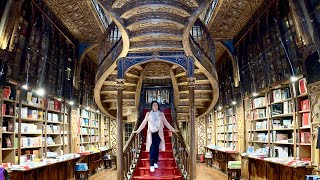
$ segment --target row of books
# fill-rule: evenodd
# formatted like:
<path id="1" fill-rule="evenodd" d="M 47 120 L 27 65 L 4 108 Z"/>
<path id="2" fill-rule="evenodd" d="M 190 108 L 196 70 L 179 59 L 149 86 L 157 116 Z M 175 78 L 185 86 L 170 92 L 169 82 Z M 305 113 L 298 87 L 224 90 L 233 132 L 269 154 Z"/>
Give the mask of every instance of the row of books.
<path id="1" fill-rule="evenodd" d="M 231 141 L 234 140 L 232 141 L 237 141 L 238 139 L 238 134 L 228 134 L 227 136 L 227 140 Z"/>
<path id="2" fill-rule="evenodd" d="M 237 117 L 235 116 L 229 116 L 227 119 L 227 123 L 237 123 Z"/>
<path id="3" fill-rule="evenodd" d="M 252 107 L 253 109 L 259 107 L 266 106 L 266 98 L 264 97 L 258 97 L 260 98 L 256 98 L 252 100 Z"/>
<path id="4" fill-rule="evenodd" d="M 82 118 L 81 122 L 81 126 L 89 126 L 89 119 L 87 118 Z"/>
<path id="5" fill-rule="evenodd" d="M 25 136 L 21 137 L 21 147 L 37 147 L 42 146 L 42 137 L 23 137 Z"/>
<path id="6" fill-rule="evenodd" d="M 290 101 L 286 101 L 286 102 L 274 104 L 271 105 L 271 112 L 272 116 L 274 116 L 279 115 L 292 113 L 292 105 Z"/>
<path id="7" fill-rule="evenodd" d="M 309 104 L 309 100 L 307 99 L 300 101 L 300 111 L 305 111 L 310 110 Z"/>
<path id="8" fill-rule="evenodd" d="M 53 122 L 59 122 L 59 115 L 55 113 L 48 113 L 48 121 Z"/>
<path id="9" fill-rule="evenodd" d="M 272 122 L 272 128 L 275 129 L 282 129 L 289 128 L 293 128 L 292 119 L 273 119 Z"/>
<path id="10" fill-rule="evenodd" d="M 97 121 L 93 121 L 92 119 L 91 123 L 91 127 L 98 127 L 98 122 Z"/>
<path id="11" fill-rule="evenodd" d="M 91 136 L 90 138 L 90 142 L 95 142 L 99 141 L 99 136 Z"/>
<path id="12" fill-rule="evenodd" d="M 254 121 L 256 119 L 266 118 L 266 109 L 256 109 L 254 110 L 253 111 L 253 117 Z"/>
<path id="13" fill-rule="evenodd" d="M 273 102 L 277 102 L 291 98 L 290 90 L 289 88 L 285 88 L 283 89 L 279 89 L 273 90 L 272 94 L 273 96 Z"/>
<path id="14" fill-rule="evenodd" d="M 224 113 L 222 112 L 218 112 L 218 118 L 224 118 Z"/>
<path id="15" fill-rule="evenodd" d="M 256 129 L 254 130 L 268 129 L 268 123 L 265 119 L 264 121 L 259 121 L 255 122 L 255 127 Z"/>
<path id="16" fill-rule="evenodd" d="M 47 125 L 47 133 L 60 133 L 60 126 L 56 125 Z"/>
<path id="17" fill-rule="evenodd" d="M 41 119 L 43 116 L 43 112 L 41 111 L 35 110 L 31 108 L 26 107 L 22 107 L 21 110 L 21 118 L 28 119 L 26 118 L 35 119 Z M 16 111 L 19 111 L 19 107 L 16 107 Z M 16 113 L 17 116 L 20 113 Z"/>
<path id="18" fill-rule="evenodd" d="M 53 145 L 57 144 L 56 143 L 53 139 L 52 137 L 47 137 L 46 140 L 47 146 Z M 58 144 L 59 144 L 59 143 L 58 142 Z"/>
<path id="19" fill-rule="evenodd" d="M 5 115 L 14 116 L 14 104 L 10 103 L 3 103 L 2 106 L 2 115 Z"/>
<path id="20" fill-rule="evenodd" d="M 38 126 L 36 124 L 30 123 L 21 123 L 21 133 L 35 133 L 39 134 L 37 133 L 41 134 L 42 133 L 42 129 L 38 129 Z M 18 133 L 18 128 L 19 124 L 17 121 L 15 124 L 15 133 Z"/>

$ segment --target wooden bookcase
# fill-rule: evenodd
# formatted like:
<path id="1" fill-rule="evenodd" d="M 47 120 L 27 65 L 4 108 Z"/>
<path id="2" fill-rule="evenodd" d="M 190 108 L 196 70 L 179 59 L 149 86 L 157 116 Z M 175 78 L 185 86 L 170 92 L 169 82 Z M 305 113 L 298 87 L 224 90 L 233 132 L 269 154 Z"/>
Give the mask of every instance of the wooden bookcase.
<path id="1" fill-rule="evenodd" d="M 298 82 L 292 83 L 287 81 L 265 90 L 258 93 L 259 95 L 255 97 L 252 96 L 245 98 L 244 102 L 245 108 L 245 141 L 246 151 L 251 147 L 256 151 L 264 152 L 267 157 L 286 158 L 293 158 L 299 160 L 308 160 L 312 155 L 312 150 L 310 122 L 310 112 L 308 95 L 305 78 L 300 78 Z"/>
<path id="2" fill-rule="evenodd" d="M 78 110 L 77 108 L 78 124 L 78 144 L 80 147 L 79 151 L 81 152 L 88 151 L 93 148 L 97 148 L 99 147 L 101 142 L 100 139 L 100 119 L 101 113 L 98 113 L 97 110 L 86 106 L 86 107 L 79 105 Z"/>
<path id="3" fill-rule="evenodd" d="M 70 153 L 70 146 L 68 142 L 70 141 L 69 130 L 69 112 L 70 108 L 68 104 L 54 96 L 38 97 L 32 88 L 25 90 L 17 83 L 10 81 L 6 83 L 3 93 L 3 97 L 1 101 L 2 107 L 1 119 L 2 141 L 1 146 L 2 155 L 1 162 L 8 162 L 16 164 L 20 164 L 29 159 L 58 156 L 63 154 Z"/>
<path id="4" fill-rule="evenodd" d="M 225 114 L 223 109 L 219 109 L 216 113 L 217 114 L 216 117 L 216 122 L 217 120 L 216 126 L 217 132 L 216 130 L 217 136 L 216 140 L 217 142 L 217 146 L 224 147 L 226 146 L 226 129 Z"/>
<path id="5" fill-rule="evenodd" d="M 214 123 L 213 125 L 214 120 L 213 122 L 213 117 L 214 113 L 212 112 L 209 113 L 209 114 L 205 116 L 206 124 L 206 138 L 207 144 L 211 144 L 212 143 L 214 138 L 213 131 Z"/>

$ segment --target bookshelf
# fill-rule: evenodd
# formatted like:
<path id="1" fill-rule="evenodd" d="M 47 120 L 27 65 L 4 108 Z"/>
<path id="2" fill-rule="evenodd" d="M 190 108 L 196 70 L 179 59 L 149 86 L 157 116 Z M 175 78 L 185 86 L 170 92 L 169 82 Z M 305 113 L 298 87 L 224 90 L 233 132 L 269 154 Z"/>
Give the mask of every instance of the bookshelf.
<path id="1" fill-rule="evenodd" d="M 99 148 L 101 143 L 100 138 L 100 121 L 101 115 L 98 111 L 93 108 L 86 106 L 86 107 L 79 105 L 78 110 L 77 108 L 78 124 L 78 144 L 80 148 L 80 152 L 83 152 L 88 151 L 93 148 Z"/>
<path id="2" fill-rule="evenodd" d="M 206 128 L 207 134 L 206 132 L 207 136 L 206 136 L 207 138 L 207 143 L 205 144 L 211 144 L 213 141 L 213 128 L 212 130 L 213 126 L 213 117 L 214 113 L 212 112 L 211 111 L 208 115 L 207 114 L 205 118 L 206 120 Z"/>
<path id="3" fill-rule="evenodd" d="M 229 107 L 222 108 L 217 110 L 215 115 L 216 119 L 216 124 L 215 122 L 217 128 L 216 135 L 216 145 L 220 147 L 223 147 L 234 150 L 239 150 L 238 139 L 238 117 L 236 109 L 236 106 L 227 106 Z"/>
<path id="4" fill-rule="evenodd" d="M 308 92 L 305 78 L 300 78 L 298 82 L 291 83 L 287 81 L 258 93 L 259 95 L 255 97 L 250 96 L 244 99 L 245 111 L 245 134 L 246 139 L 245 144 L 247 153 L 251 153 L 253 152 L 258 156 L 269 157 L 283 159 L 289 158 L 299 160 L 311 161 L 312 151 L 310 120 L 310 113 Z"/>
<path id="5" fill-rule="evenodd" d="M 238 117 L 236 109 L 236 106 L 231 106 L 226 109 L 226 147 L 233 150 L 239 150 L 238 141 Z"/>
<path id="6" fill-rule="evenodd" d="M 225 133 L 226 131 L 225 114 L 223 109 L 219 109 L 217 112 L 216 119 L 217 117 L 217 124 L 216 122 L 217 128 L 216 126 L 217 132 L 217 145 L 221 147 L 226 147 L 226 133 Z"/>
<path id="7" fill-rule="evenodd" d="M 1 163 L 23 164 L 30 160 L 38 158 L 56 157 L 71 152 L 69 143 L 70 139 L 69 132 L 69 122 L 68 124 L 70 106 L 62 99 L 53 96 L 39 97 L 32 88 L 24 89 L 17 83 L 10 81 L 8 81 L 5 85 L 1 99 L 2 109 L 1 117 L 2 121 L 1 135 L 2 139 L 1 148 L 2 154 Z"/>

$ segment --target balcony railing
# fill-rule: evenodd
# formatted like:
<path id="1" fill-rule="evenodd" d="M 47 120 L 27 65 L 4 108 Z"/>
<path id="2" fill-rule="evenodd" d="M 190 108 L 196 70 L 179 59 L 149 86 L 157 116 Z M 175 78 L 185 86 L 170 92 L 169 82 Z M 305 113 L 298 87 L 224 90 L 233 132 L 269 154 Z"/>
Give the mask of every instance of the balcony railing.
<path id="1" fill-rule="evenodd" d="M 99 69 L 97 75 L 97 79 L 111 66 L 118 57 L 120 54 L 122 50 L 122 44 L 121 33 L 119 29 L 115 24 L 113 21 L 108 27 L 104 34 L 103 35 L 101 42 L 99 46 L 100 49 L 98 58 L 99 62 Z"/>

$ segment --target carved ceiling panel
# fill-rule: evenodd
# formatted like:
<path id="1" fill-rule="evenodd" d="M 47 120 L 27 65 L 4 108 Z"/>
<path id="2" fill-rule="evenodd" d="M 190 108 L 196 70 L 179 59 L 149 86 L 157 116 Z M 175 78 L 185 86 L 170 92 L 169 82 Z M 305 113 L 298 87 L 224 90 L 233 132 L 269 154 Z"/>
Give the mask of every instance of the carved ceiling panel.
<path id="1" fill-rule="evenodd" d="M 217 10 L 217 13 L 212 23 L 211 24 L 210 30 L 213 35 L 214 38 L 220 38 L 231 39 L 239 33 L 240 31 L 245 25 L 251 17 L 257 10 L 259 6 L 263 3 L 263 0 L 222 0 L 221 4 Z"/>
<path id="2" fill-rule="evenodd" d="M 125 5 L 131 3 L 135 1 L 138 1 L 136 0 L 115 0 L 115 1 L 112 6 L 112 8 L 121 8 Z M 175 0 L 186 5 L 192 8 L 200 7 L 199 6 L 199 2 L 198 4 L 197 0 Z M 138 0 L 140 1 L 142 0 Z M 173 0 L 169 0 L 171 1 Z"/>
<path id="3" fill-rule="evenodd" d="M 148 4 L 150 5 L 145 5 L 136 7 L 131 9 L 128 11 L 127 11 L 121 15 L 121 18 L 127 19 L 132 17 L 135 16 L 146 13 L 168 13 L 179 16 L 185 17 L 189 17 L 191 15 L 187 11 L 178 7 L 170 6 L 172 5 L 158 4 Z"/>
<path id="4" fill-rule="evenodd" d="M 134 31 L 147 28 L 171 28 L 180 30 L 180 29 L 184 28 L 184 25 L 174 21 L 162 19 L 150 19 L 148 20 L 147 20 L 136 22 L 128 26 L 127 29 L 131 31 Z"/>
<path id="5" fill-rule="evenodd" d="M 102 33 L 101 24 L 96 16 L 94 8 L 90 0 L 44 0 L 47 4 L 53 11 L 56 15 L 65 25 L 70 31 L 73 35 L 81 41 L 95 41 L 100 37 Z"/>
<path id="6" fill-rule="evenodd" d="M 166 63 L 159 62 L 155 63 L 150 63 L 146 66 L 145 73 L 145 78 L 158 78 L 156 79 L 170 78 L 170 66 Z"/>

